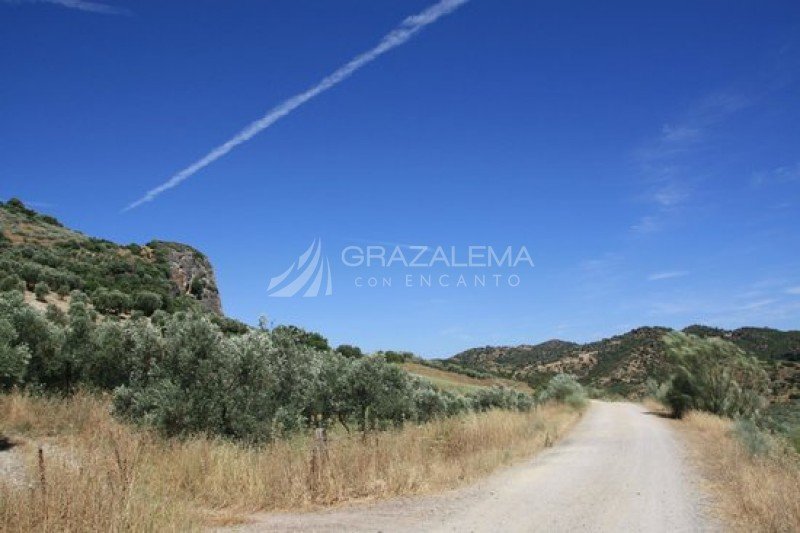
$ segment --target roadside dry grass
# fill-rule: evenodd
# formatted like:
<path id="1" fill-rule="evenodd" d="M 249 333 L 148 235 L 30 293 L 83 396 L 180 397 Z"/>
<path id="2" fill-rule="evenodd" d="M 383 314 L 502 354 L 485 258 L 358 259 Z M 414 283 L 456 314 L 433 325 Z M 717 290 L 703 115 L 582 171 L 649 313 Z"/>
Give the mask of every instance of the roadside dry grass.
<path id="1" fill-rule="evenodd" d="M 168 441 L 156 435 L 118 423 L 108 413 L 108 399 L 83 393 L 64 400 L 46 399 L 15 393 L 0 397 L 0 430 L 23 444 L 12 451 L 27 465 L 24 483 L 0 483 L 0 531 L 61 530 L 183 530 L 235 523 L 251 511 L 313 508 L 358 499 L 375 499 L 447 489 L 478 478 L 501 466 L 530 455 L 553 442 L 576 421 L 580 414 L 562 405 L 546 405 L 531 413 L 492 412 L 449 419 L 366 436 L 334 433 L 317 468 L 311 460 L 313 440 L 303 435 L 256 448 L 205 437 Z M 44 469 L 39 468 L 38 449 L 44 449 Z"/>
<path id="2" fill-rule="evenodd" d="M 734 421 L 703 412 L 690 412 L 681 420 L 675 420 L 674 424 L 689 442 L 693 457 L 698 464 L 722 519 L 729 530 L 748 532 L 800 532 L 800 456 L 785 442 L 780 439 L 764 436 L 769 442 L 769 452 L 754 456 L 734 433 Z M 652 410 L 659 409 L 657 404 L 647 404 Z"/>

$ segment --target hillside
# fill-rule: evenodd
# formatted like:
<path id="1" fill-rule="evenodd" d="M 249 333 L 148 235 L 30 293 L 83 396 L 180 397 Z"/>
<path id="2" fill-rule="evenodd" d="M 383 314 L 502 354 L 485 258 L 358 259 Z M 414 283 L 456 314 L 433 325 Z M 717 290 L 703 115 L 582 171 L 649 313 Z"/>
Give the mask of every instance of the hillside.
<path id="1" fill-rule="evenodd" d="M 448 360 L 468 368 L 526 381 L 534 385 L 545 382 L 551 375 L 562 372 L 577 375 L 584 384 L 607 389 L 625 395 L 643 393 L 648 377 L 659 381 L 666 376 L 666 355 L 662 337 L 671 329 L 662 327 L 641 327 L 620 335 L 585 344 L 554 340 L 535 345 L 503 346 L 475 348 L 459 353 Z M 731 341 L 747 352 L 761 359 L 773 382 L 773 398 L 780 401 L 800 398 L 800 331 L 780 331 L 775 329 L 746 327 L 731 331 L 695 325 L 682 330 L 702 337 L 720 337 Z"/>
<path id="2" fill-rule="evenodd" d="M 65 308 L 74 289 L 92 295 L 96 310 L 102 314 L 124 315 L 136 310 L 149 314 L 158 308 L 168 312 L 198 307 L 217 315 L 222 313 L 221 302 L 212 266 L 202 253 L 187 245 L 154 240 L 144 245 L 133 244 L 121 245 L 106 240 L 89 237 L 79 232 L 66 228 L 55 218 L 35 212 L 14 198 L 5 203 L 0 202 L 0 283 L 5 290 L 24 284 L 26 300 L 45 306 L 49 303 Z M 32 296 L 38 285 L 39 299 Z"/>
<path id="3" fill-rule="evenodd" d="M 532 392 L 531 388 L 523 382 L 491 376 L 485 377 L 475 377 L 417 362 L 407 362 L 400 365 L 410 374 L 423 379 L 441 390 L 463 393 L 467 393 L 476 389 L 499 386 L 512 388 L 527 393 Z"/>

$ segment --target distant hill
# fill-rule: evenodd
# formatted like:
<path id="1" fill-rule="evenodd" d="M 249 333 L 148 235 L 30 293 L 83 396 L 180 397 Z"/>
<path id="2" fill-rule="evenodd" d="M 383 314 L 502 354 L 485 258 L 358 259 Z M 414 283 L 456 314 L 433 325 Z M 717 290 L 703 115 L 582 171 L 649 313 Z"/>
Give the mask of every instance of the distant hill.
<path id="1" fill-rule="evenodd" d="M 647 379 L 664 380 L 667 372 L 666 352 L 662 337 L 671 329 L 663 327 L 641 327 L 620 335 L 585 344 L 581 344 L 559 340 L 551 340 L 535 345 L 505 346 L 488 346 L 464 351 L 447 360 L 467 368 L 525 381 L 536 387 L 554 374 L 562 372 L 576 375 L 584 384 L 604 388 L 624 395 L 641 394 L 644 390 Z M 747 352 L 762 360 L 772 379 L 774 400 L 800 399 L 800 331 L 783 331 L 767 328 L 744 327 L 731 331 L 693 324 L 682 331 L 704 337 L 720 337 L 731 341 Z"/>
<path id="2" fill-rule="evenodd" d="M 48 304 L 65 307 L 70 291 L 79 290 L 91 296 L 96 310 L 102 314 L 124 315 L 138 310 L 147 314 L 156 308 L 169 312 L 192 308 L 204 310 L 218 316 L 223 312 L 212 265 L 201 252 L 184 244 L 154 240 L 144 245 L 133 244 L 121 245 L 106 240 L 94 238 L 64 227 L 57 219 L 30 209 L 18 200 L 13 199 L 0 205 L 0 291 L 18 286 L 25 291 L 27 300 L 42 307 Z M 38 289 L 39 298 L 33 298 Z"/>

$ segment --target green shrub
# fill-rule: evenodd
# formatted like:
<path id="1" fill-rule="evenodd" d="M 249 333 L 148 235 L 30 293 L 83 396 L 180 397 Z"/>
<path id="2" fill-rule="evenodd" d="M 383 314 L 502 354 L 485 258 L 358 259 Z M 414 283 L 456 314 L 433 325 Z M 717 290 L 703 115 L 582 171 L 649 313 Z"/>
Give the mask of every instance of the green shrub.
<path id="1" fill-rule="evenodd" d="M 238 320 L 223 316 L 214 314 L 210 315 L 212 321 L 220 328 L 223 333 L 228 334 L 243 334 L 248 332 L 251 328 L 246 324 Z"/>
<path id="2" fill-rule="evenodd" d="M 30 358 L 30 353 L 26 345 L 14 345 L 14 342 L 17 338 L 17 333 L 12 324 L 4 318 L 0 318 L 0 387 L 6 389 L 14 385 L 22 383 L 25 375 Z"/>
<path id="3" fill-rule="evenodd" d="M 441 417 L 449 415 L 448 410 L 449 399 L 445 393 L 436 390 L 432 387 L 428 385 L 420 383 L 414 393 L 414 409 L 416 419 L 421 422 L 426 422 Z"/>
<path id="4" fill-rule="evenodd" d="M 344 395 L 345 399 L 343 407 L 347 414 L 354 416 L 359 428 L 363 430 L 381 428 L 390 425 L 399 425 L 413 414 L 414 408 L 412 397 L 412 382 L 410 376 L 397 366 L 390 364 L 379 358 L 363 358 L 355 360 L 348 366 L 344 382 Z"/>
<path id="5" fill-rule="evenodd" d="M 382 351 L 377 354 L 383 357 L 387 362 L 392 363 L 399 364 L 411 361 L 414 357 L 413 353 L 409 352 Z"/>
<path id="6" fill-rule="evenodd" d="M 203 294 L 206 284 L 204 278 L 195 278 L 191 281 L 190 288 L 190 293 L 197 298 L 202 298 Z"/>
<path id="7" fill-rule="evenodd" d="M 65 326 L 68 322 L 66 313 L 55 305 L 51 303 L 46 306 L 45 316 L 49 321 L 56 324 L 60 326 Z"/>
<path id="8" fill-rule="evenodd" d="M 104 288 L 100 288 L 92 294 L 92 302 L 95 307 L 100 313 L 117 315 L 125 312 L 131 309 L 131 298 L 126 294 L 118 290 L 108 290 Z"/>
<path id="9" fill-rule="evenodd" d="M 18 275 L 12 274 L 0 280 L 0 292 L 11 291 L 17 291 L 21 292 L 25 290 L 25 283 Z"/>
<path id="10" fill-rule="evenodd" d="M 293 339 L 297 344 L 304 345 L 316 350 L 323 351 L 328 351 L 331 349 L 326 338 L 320 334 L 315 332 L 309 332 L 299 327 L 288 325 L 280 325 L 274 328 L 275 335 L 285 336 Z"/>
<path id="11" fill-rule="evenodd" d="M 63 284 L 58 287 L 57 292 L 59 299 L 63 300 L 67 299 L 66 298 L 70 293 L 70 289 L 69 285 L 65 284 Z"/>
<path id="12" fill-rule="evenodd" d="M 574 376 L 566 374 L 557 374 L 551 378 L 546 386 L 539 396 L 539 400 L 543 402 L 551 400 L 566 403 L 571 406 L 577 408 L 583 407 L 587 401 L 587 395 L 582 385 L 578 382 Z"/>
<path id="13" fill-rule="evenodd" d="M 129 384 L 119 387 L 115 392 L 114 407 L 118 415 L 154 426 L 168 435 L 175 435 L 202 432 L 226 434 L 224 406 L 226 402 L 225 393 L 230 387 L 230 367 L 221 348 L 221 334 L 208 320 L 191 317 L 185 320 L 175 317 L 166 323 L 163 349 L 157 350 L 147 359 L 136 362 Z M 114 335 L 110 335 L 109 342 L 113 342 Z"/>
<path id="14" fill-rule="evenodd" d="M 765 455 L 772 449 L 772 439 L 751 420 L 747 419 L 738 419 L 735 423 L 732 430 L 734 435 L 737 439 L 751 455 Z"/>
<path id="15" fill-rule="evenodd" d="M 768 377 L 756 358 L 749 356 L 733 343 L 717 338 L 702 338 L 679 332 L 671 332 L 664 337 L 668 356 L 673 366 L 673 372 L 665 398 L 675 417 L 681 417 L 688 409 L 698 409 L 725 416 L 747 418 L 756 416 L 766 404 L 765 396 L 769 387 Z"/>
<path id="16" fill-rule="evenodd" d="M 662 383 L 658 383 L 654 378 L 648 378 L 645 384 L 647 396 L 661 403 L 667 403 L 667 395 L 670 389 L 670 385 L 668 382 Z"/>
<path id="17" fill-rule="evenodd" d="M 43 282 L 37 282 L 34 288 L 34 292 L 37 300 L 42 302 L 46 301 L 46 296 L 50 293 L 50 289 L 47 283 Z"/>
<path id="18" fill-rule="evenodd" d="M 133 302 L 133 308 L 141 311 L 144 315 L 149 316 L 162 307 L 163 303 L 161 296 L 155 293 L 148 291 L 141 291 L 135 294 Z"/>
<path id="19" fill-rule="evenodd" d="M 471 392 L 466 396 L 470 400 L 472 409 L 480 412 L 492 409 L 499 409 L 518 410 L 523 411 L 528 410 L 534 405 L 533 398 L 526 394 L 504 387 L 495 386 L 490 388 L 482 388 Z"/>
<path id="20" fill-rule="evenodd" d="M 29 290 L 33 290 L 36 283 L 41 280 L 43 271 L 42 267 L 34 263 L 27 262 L 22 264 L 19 270 L 19 275 L 25 282 Z"/>
<path id="21" fill-rule="evenodd" d="M 342 344 L 337 347 L 335 351 L 347 358 L 355 359 L 358 358 L 363 357 L 363 353 L 359 347 L 351 345 L 346 344 Z"/>
<path id="22" fill-rule="evenodd" d="M 163 326 L 163 344 L 158 348 L 145 351 L 149 356 L 132 358 L 134 366 L 129 384 L 118 388 L 115 394 L 115 411 L 121 416 L 154 426 L 170 436 L 202 432 L 235 438 L 259 441 L 299 428 L 308 417 L 313 406 L 322 355 L 306 346 L 298 345 L 290 335 L 255 330 L 241 336 L 225 337 L 217 326 L 205 316 L 179 314 L 167 318 Z"/>
<path id="23" fill-rule="evenodd" d="M 796 426 L 788 429 L 786 435 L 787 440 L 796 452 L 800 453 L 800 427 Z"/>
<path id="24" fill-rule="evenodd" d="M 52 323 L 42 314 L 25 304 L 22 293 L 16 292 L 0 293 L 0 316 L 9 322 L 17 334 L 10 344 L 13 348 L 23 346 L 31 353 L 23 381 L 27 384 L 35 385 L 56 386 L 64 384 L 70 381 L 73 375 L 66 364 L 66 358 L 62 350 L 64 339 L 64 332 L 60 327 Z"/>

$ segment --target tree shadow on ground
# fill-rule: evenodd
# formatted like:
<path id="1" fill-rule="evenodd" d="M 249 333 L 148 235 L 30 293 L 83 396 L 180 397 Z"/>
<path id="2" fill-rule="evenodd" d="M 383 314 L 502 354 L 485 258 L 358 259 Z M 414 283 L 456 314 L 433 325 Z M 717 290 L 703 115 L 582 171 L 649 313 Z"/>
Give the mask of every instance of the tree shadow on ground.
<path id="1" fill-rule="evenodd" d="M 18 443 L 5 436 L 0 435 L 0 452 L 9 450 L 18 445 Z"/>

